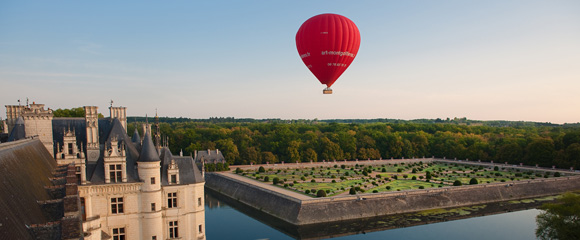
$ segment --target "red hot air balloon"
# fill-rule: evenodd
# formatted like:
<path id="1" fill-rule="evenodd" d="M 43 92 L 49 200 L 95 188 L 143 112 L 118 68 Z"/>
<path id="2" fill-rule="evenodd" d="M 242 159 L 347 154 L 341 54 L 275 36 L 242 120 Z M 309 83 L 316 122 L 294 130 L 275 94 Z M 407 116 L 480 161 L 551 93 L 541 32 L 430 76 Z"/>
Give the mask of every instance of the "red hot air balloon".
<path id="1" fill-rule="evenodd" d="M 331 94 L 332 90 L 330 88 L 333 84 L 349 66 L 357 55 L 360 44 L 360 34 L 356 25 L 349 19 L 343 16 L 335 14 L 321 14 L 310 18 L 301 25 L 296 35 L 296 44 L 298 52 L 303 62 L 322 84 L 328 85 L 323 91 L 324 94 Z"/>

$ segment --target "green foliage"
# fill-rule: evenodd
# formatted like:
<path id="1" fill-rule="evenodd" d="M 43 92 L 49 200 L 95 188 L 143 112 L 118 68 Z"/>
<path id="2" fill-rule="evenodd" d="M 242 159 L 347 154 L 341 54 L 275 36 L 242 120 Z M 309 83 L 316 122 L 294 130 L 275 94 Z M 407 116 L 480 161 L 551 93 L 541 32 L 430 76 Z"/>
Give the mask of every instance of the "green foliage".
<path id="1" fill-rule="evenodd" d="M 317 195 L 316 193 L 317 197 L 326 197 L 327 195 L 327 193 L 323 190 L 318 190 Z"/>
<path id="2" fill-rule="evenodd" d="M 217 163 L 215 164 L 211 163 L 207 163 L 203 165 L 205 166 L 204 167 L 206 172 L 226 171 L 230 170 L 229 168 L 229 164 L 225 163 L 226 164 L 221 163 Z"/>
<path id="3" fill-rule="evenodd" d="M 273 180 L 273 184 L 275 185 L 279 183 L 280 181 L 281 180 L 277 177 L 274 177 Z"/>
<path id="4" fill-rule="evenodd" d="M 545 211 L 536 217 L 537 226 L 536 233 L 536 237 L 543 240 L 552 239 L 578 239 L 580 236 L 580 196 L 572 193 L 566 193 L 559 199 L 559 203 L 555 204 L 549 203 L 543 205 L 540 209 Z"/>
<path id="5" fill-rule="evenodd" d="M 295 120 L 285 121 L 278 119 L 258 120 L 250 119 L 216 118 L 195 120 L 180 118 L 160 118 L 162 134 L 169 137 L 172 152 L 214 149 L 219 148 L 229 164 L 270 163 L 308 161 L 355 159 L 425 156 L 430 156 L 463 159 L 478 159 L 503 163 L 516 164 L 522 163 L 533 166 L 537 164 L 544 167 L 555 165 L 560 168 L 573 167 L 580 170 L 580 128 L 579 124 L 558 125 L 546 123 L 512 122 L 501 121 L 479 122 L 461 118 L 445 120 L 418 120 L 408 121 L 383 119 L 367 120 L 328 120 L 315 122 L 311 120 Z M 130 117 L 128 121 L 132 127 L 134 121 L 145 122 L 145 118 L 136 118 Z M 475 123 L 481 126 L 468 125 Z"/>
<path id="6" fill-rule="evenodd" d="M 264 182 L 269 182 L 269 176 L 265 176 L 264 178 Z"/>
<path id="7" fill-rule="evenodd" d="M 265 172 L 265 168 L 262 166 L 260 166 L 258 170 L 259 173 L 264 173 Z"/>
<path id="8" fill-rule="evenodd" d="M 472 185 L 478 184 L 478 180 L 475 178 L 471 178 L 469 184 Z"/>
<path id="9" fill-rule="evenodd" d="M 463 183 L 459 180 L 455 180 L 453 184 L 453 186 L 461 186 L 462 184 Z"/>
<path id="10" fill-rule="evenodd" d="M 356 194 L 356 190 L 354 188 L 350 188 L 349 193 L 351 195 L 355 195 Z"/>
<path id="11" fill-rule="evenodd" d="M 235 173 L 238 174 L 242 173 L 244 171 L 242 169 L 238 168 L 236 168 Z"/>

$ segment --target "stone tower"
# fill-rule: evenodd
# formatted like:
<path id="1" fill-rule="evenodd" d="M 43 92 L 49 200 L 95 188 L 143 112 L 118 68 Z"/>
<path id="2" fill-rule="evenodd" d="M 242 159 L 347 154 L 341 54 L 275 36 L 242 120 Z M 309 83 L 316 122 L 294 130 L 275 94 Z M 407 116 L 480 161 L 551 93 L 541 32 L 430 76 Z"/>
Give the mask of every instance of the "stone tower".
<path id="1" fill-rule="evenodd" d="M 52 126 L 53 113 L 51 109 L 44 110 L 44 104 L 38 104 L 32 103 L 28 108 L 24 108 L 21 114 L 24 120 L 25 126 L 26 137 L 33 137 L 37 136 L 53 157 L 54 157 L 53 137 Z"/>
<path id="2" fill-rule="evenodd" d="M 162 206 L 161 175 L 161 161 L 152 140 L 150 132 L 147 131 L 144 136 L 142 148 L 139 159 L 137 162 L 139 179 L 143 182 L 141 190 L 141 207 L 140 211 L 143 215 L 141 225 L 143 239 L 159 239 L 163 238 L 163 223 Z"/>
<path id="3" fill-rule="evenodd" d="M 26 106 L 16 105 L 5 105 L 6 109 L 6 123 L 8 127 L 7 131 L 5 132 L 9 133 L 13 130 L 12 129 L 15 125 L 17 119 L 22 113 L 25 107 Z"/>
<path id="4" fill-rule="evenodd" d="M 98 124 L 98 106 L 84 106 L 85 113 L 86 131 L 86 152 L 87 160 L 89 163 L 97 161 L 99 157 L 100 153 L 99 135 Z"/>
<path id="5" fill-rule="evenodd" d="M 127 120 L 126 111 L 126 107 L 113 107 L 112 104 L 109 108 L 110 112 L 110 116 L 111 120 L 115 118 L 118 118 L 126 132 L 127 126 Z"/>

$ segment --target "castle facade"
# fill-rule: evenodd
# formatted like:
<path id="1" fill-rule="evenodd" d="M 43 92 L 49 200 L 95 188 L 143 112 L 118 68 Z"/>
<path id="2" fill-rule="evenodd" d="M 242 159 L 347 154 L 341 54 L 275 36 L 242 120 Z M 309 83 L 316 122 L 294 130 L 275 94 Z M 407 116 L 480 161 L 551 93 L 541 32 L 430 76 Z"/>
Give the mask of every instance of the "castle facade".
<path id="1" fill-rule="evenodd" d="M 150 125 L 145 125 L 142 139 L 136 129 L 131 138 L 127 133 L 126 108 L 109 106 L 110 118 L 98 118 L 98 106 L 84 106 L 85 118 L 60 118 L 54 117 L 51 109 L 45 109 L 44 105 L 35 103 L 26 106 L 14 105 L 6 106 L 7 118 L 5 124 L 10 133 L 9 140 L 34 137 L 39 139 L 59 165 L 74 164 L 79 185 L 78 190 L 80 199 L 85 239 L 112 239 L 116 240 L 131 239 L 205 239 L 204 184 L 203 173 L 199 170 L 191 156 L 174 156 L 167 146 L 160 146 L 158 126 L 154 136 L 157 141 L 153 141 Z"/>

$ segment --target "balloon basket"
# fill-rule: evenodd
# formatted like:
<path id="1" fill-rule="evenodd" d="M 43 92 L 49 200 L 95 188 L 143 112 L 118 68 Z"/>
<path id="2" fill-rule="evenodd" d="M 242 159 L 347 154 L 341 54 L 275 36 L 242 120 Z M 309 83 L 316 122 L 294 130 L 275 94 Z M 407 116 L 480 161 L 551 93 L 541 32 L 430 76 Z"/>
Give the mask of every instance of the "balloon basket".
<path id="1" fill-rule="evenodd" d="M 332 89 L 328 88 L 324 88 L 326 89 L 323 89 L 323 94 L 332 94 L 333 93 Z"/>

